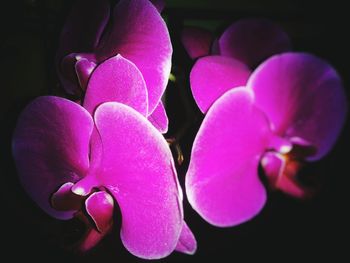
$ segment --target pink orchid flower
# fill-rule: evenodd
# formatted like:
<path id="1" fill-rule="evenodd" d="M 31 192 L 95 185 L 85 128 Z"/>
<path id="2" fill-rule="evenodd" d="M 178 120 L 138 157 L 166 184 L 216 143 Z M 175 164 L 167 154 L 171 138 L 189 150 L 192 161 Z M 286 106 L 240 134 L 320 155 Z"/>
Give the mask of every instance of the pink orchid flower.
<path id="1" fill-rule="evenodd" d="M 47 213 L 56 218 L 65 220 L 76 217 L 84 221 L 88 228 L 78 247 L 84 252 L 96 245 L 112 228 L 115 209 L 118 205 L 121 212 L 122 220 L 120 237 L 127 250 L 134 255 L 142 258 L 153 259 L 165 257 L 175 250 L 190 254 L 196 251 L 196 240 L 183 219 L 182 192 L 179 185 L 172 155 L 167 142 L 158 130 L 147 120 L 148 102 L 146 83 L 142 74 L 135 64 L 119 55 L 106 60 L 98 65 L 91 74 L 82 106 L 68 100 L 54 96 L 40 97 L 28 105 L 19 118 L 13 140 L 13 152 L 21 183 L 33 200 Z"/>
<path id="2" fill-rule="evenodd" d="M 119 54 L 136 65 L 141 72 L 147 87 L 148 107 L 147 117 L 163 133 L 167 132 L 168 120 L 161 99 L 167 84 L 171 66 L 172 48 L 168 31 L 165 23 L 159 13 L 164 7 L 163 1 L 154 1 L 154 6 L 149 0 L 122 0 L 115 6 L 111 18 L 109 0 L 77 0 L 65 24 L 60 40 L 59 49 L 56 56 L 56 66 L 59 78 L 64 89 L 71 94 L 80 94 L 85 91 L 91 74 L 97 65 L 107 59 Z"/>
<path id="3" fill-rule="evenodd" d="M 190 204 L 205 220 L 214 225 L 222 227 L 233 226 L 251 219 L 261 211 L 267 199 L 265 187 L 259 179 L 258 168 L 261 165 L 268 180 L 269 185 L 298 198 L 306 198 L 311 193 L 297 180 L 297 175 L 303 163 L 317 161 L 326 155 L 333 147 L 345 121 L 347 109 L 347 102 L 341 80 L 335 70 L 324 61 L 312 55 L 304 53 L 284 53 L 270 58 L 260 65 L 250 76 L 247 71 L 248 82 L 244 87 L 232 88 L 213 101 L 217 94 L 216 90 L 233 83 L 231 87 L 235 87 L 235 77 L 242 78 L 226 59 L 216 60 L 218 67 L 212 65 L 210 60 L 203 60 L 200 67 L 192 69 L 197 71 L 195 78 L 191 77 L 191 89 L 196 89 L 195 94 L 204 93 L 199 97 L 194 96 L 200 108 L 209 109 L 194 141 L 189 168 L 186 177 L 186 191 Z M 212 85 L 212 89 L 200 88 Z M 212 77 L 210 84 L 205 81 Z M 210 74 L 207 69 L 211 68 Z"/>
<path id="4" fill-rule="evenodd" d="M 199 28 L 185 28 L 182 35 L 182 41 L 189 54 L 193 59 L 198 58 L 193 67 L 190 74 L 192 93 L 200 110 L 205 114 L 212 104 L 226 92 L 234 87 L 245 86 L 254 68 L 261 62 L 267 58 L 275 54 L 290 50 L 291 44 L 287 34 L 276 24 L 269 20 L 263 19 L 252 18 L 250 19 L 242 19 L 230 25 L 216 41 L 210 32 Z M 209 54 L 211 48 L 213 51 Z"/>
<path id="5" fill-rule="evenodd" d="M 205 29 L 197 27 L 185 27 L 181 35 L 182 42 L 187 52 L 192 59 L 196 59 L 200 57 L 212 55 L 219 55 L 236 59 L 250 68 L 253 69 L 270 56 L 291 50 L 291 43 L 288 36 L 279 25 L 267 19 L 261 18 L 244 18 L 233 23 L 223 32 L 219 38 L 215 39 L 213 33 Z"/>

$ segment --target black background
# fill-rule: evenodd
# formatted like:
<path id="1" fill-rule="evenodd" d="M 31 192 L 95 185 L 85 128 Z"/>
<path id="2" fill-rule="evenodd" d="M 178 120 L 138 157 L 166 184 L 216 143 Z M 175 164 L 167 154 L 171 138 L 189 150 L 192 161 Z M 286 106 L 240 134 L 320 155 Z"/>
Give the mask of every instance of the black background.
<path id="1" fill-rule="evenodd" d="M 57 88 L 57 78 L 53 65 L 54 57 L 60 31 L 71 4 L 69 0 L 43 1 L 5 1 L 1 4 L 0 79 L 1 90 L 0 167 L 1 185 L 0 192 L 1 218 L 0 233 L 2 258 L 11 257 L 12 261 L 21 259 L 45 262 L 144 262 L 126 252 L 120 241 L 118 227 L 94 249 L 85 255 L 76 254 L 63 248 L 79 233 L 80 226 L 73 222 L 63 222 L 53 219 L 44 213 L 33 203 L 20 186 L 11 155 L 11 136 L 19 113 L 28 102 L 37 96 L 54 92 Z M 348 194 L 349 159 L 347 151 L 349 145 L 349 123 L 347 123 L 336 145 L 329 155 L 317 163 L 310 164 L 305 172 L 318 178 L 321 186 L 318 194 L 311 200 L 303 202 L 277 192 L 269 192 L 268 201 L 262 212 L 251 221 L 232 228 L 216 228 L 203 221 L 191 208 L 185 199 L 184 203 L 186 220 L 195 234 L 198 242 L 198 251 L 193 257 L 175 252 L 161 262 L 209 262 L 246 261 L 250 259 L 276 261 L 284 262 L 288 260 L 336 260 L 347 256 L 349 231 L 348 224 L 349 199 Z M 202 118 L 190 94 L 187 76 L 192 63 L 187 56 L 179 40 L 179 33 L 184 22 L 189 19 L 204 23 L 220 20 L 221 26 L 217 27 L 217 32 L 238 18 L 257 16 L 269 18 L 282 25 L 291 37 L 295 50 L 310 52 L 330 62 L 343 78 L 347 95 L 349 99 L 349 52 L 346 8 L 337 1 L 328 1 L 324 4 L 319 1 L 268 1 L 268 5 L 255 1 L 244 1 L 246 5 L 241 5 L 239 0 L 235 6 L 231 1 L 205 1 L 205 7 L 200 5 L 187 8 L 186 1 L 178 1 L 175 8 L 171 0 L 163 14 L 167 17 L 174 49 L 173 64 L 173 72 L 178 75 L 178 82 L 169 84 L 167 92 L 167 108 L 170 121 L 170 128 L 166 137 L 180 135 L 179 141 L 186 160 L 178 170 L 180 182 L 183 183 L 193 140 Z M 185 126 L 185 132 L 179 132 Z"/>

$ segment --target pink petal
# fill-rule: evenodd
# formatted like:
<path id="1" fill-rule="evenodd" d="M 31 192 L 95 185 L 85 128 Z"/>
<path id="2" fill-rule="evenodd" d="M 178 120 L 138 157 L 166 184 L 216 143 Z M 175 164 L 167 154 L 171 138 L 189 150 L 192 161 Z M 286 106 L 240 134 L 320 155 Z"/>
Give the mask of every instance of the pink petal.
<path id="1" fill-rule="evenodd" d="M 96 108 L 96 107 L 105 102 L 109 102 L 113 101 L 122 103 L 128 105 L 146 116 L 148 111 L 147 98 L 147 91 L 145 83 L 141 73 L 133 63 L 119 55 L 117 55 L 99 64 L 90 77 L 84 101 L 84 107 L 92 114 Z"/>
<path id="2" fill-rule="evenodd" d="M 153 126 L 159 130 L 159 132 L 163 133 L 163 134 L 167 132 L 168 130 L 168 123 L 169 123 L 168 119 L 163 103 L 160 101 L 157 106 L 153 112 L 149 117 L 148 115 L 148 119 L 153 125 Z"/>
<path id="3" fill-rule="evenodd" d="M 192 255 L 196 252 L 197 248 L 197 243 L 193 233 L 192 232 L 184 220 L 180 237 L 175 250 L 183 253 Z"/>
<path id="4" fill-rule="evenodd" d="M 164 138 L 150 123 L 146 118 L 128 106 L 114 102 L 109 102 L 98 107 L 95 113 L 95 123 L 102 140 L 103 150 L 103 169 L 96 174 L 101 184 L 107 187 L 119 204 L 122 216 L 121 238 L 124 245 L 131 253 L 139 257 L 150 259 L 162 258 L 170 254 L 175 248 L 181 232 L 183 216 L 181 193 L 177 179 L 176 172 L 173 168 L 173 161 L 171 152 Z"/>
<path id="5" fill-rule="evenodd" d="M 242 19 L 228 27 L 219 39 L 219 45 L 220 55 L 229 56 L 239 60 L 247 65 L 251 68 L 255 68 L 258 64 L 272 55 L 291 50 L 291 44 L 288 35 L 283 31 L 281 27 L 271 21 L 264 19 L 250 18 L 252 19 Z"/>
<path id="6" fill-rule="evenodd" d="M 59 77 L 66 91 L 72 93 L 76 91 L 77 83 L 62 72 L 63 71 L 68 69 L 62 69 L 62 60 L 67 54 L 78 52 L 92 52 L 97 46 L 104 29 L 108 21 L 110 12 L 109 0 L 78 0 L 73 6 L 64 26 L 63 30 L 61 33 L 59 47 L 56 56 L 56 66 Z M 74 65 L 67 70 L 74 71 Z"/>
<path id="7" fill-rule="evenodd" d="M 242 63 L 234 59 L 221 56 L 209 56 L 198 59 L 198 60 L 193 67 L 190 74 L 190 81 L 192 93 L 197 104 L 201 111 L 205 113 L 215 101 L 227 91 L 233 88 L 246 85 L 250 72 L 250 70 Z"/>
<path id="8" fill-rule="evenodd" d="M 86 251 L 94 247 L 111 229 L 113 221 L 113 214 L 114 204 L 113 199 L 108 193 L 101 191 L 92 194 L 86 199 L 85 204 L 86 211 L 91 220 L 87 222 L 89 222 L 92 220 L 94 224 L 94 228 L 88 224 L 89 229 L 81 241 L 79 248 L 82 251 Z"/>
<path id="9" fill-rule="evenodd" d="M 75 182 L 80 178 L 84 176 L 89 167 L 89 142 L 93 127 L 93 122 L 89 113 L 76 103 L 61 98 L 48 96 L 35 99 L 32 103 L 28 105 L 19 118 L 13 140 L 13 153 L 21 182 L 24 188 L 37 204 L 49 214 L 55 217 L 63 219 L 71 217 L 71 213 L 60 212 L 51 208 L 50 203 L 50 196 L 63 184 L 67 182 Z"/>
<path id="10" fill-rule="evenodd" d="M 88 80 L 92 72 L 95 68 L 96 66 L 95 62 L 89 61 L 89 60 L 85 58 L 80 58 L 75 65 L 75 70 L 79 83 L 80 86 L 83 91 L 85 91 L 88 83 Z"/>
<path id="11" fill-rule="evenodd" d="M 84 200 L 82 196 L 78 195 L 77 195 L 71 191 L 74 184 L 71 182 L 66 182 L 68 183 L 64 183 L 55 193 L 54 192 L 51 198 L 51 205 L 55 210 L 64 211 L 72 211 L 71 217 L 72 216 L 73 218 L 74 213 L 79 210 L 81 209 L 81 204 L 83 200 Z"/>
<path id="12" fill-rule="evenodd" d="M 296 198 L 301 198 L 305 199 L 311 196 L 311 190 L 301 184 L 297 179 L 297 174 L 299 170 L 300 166 L 297 161 L 291 160 L 282 155 L 278 153 L 272 152 L 266 152 L 262 158 L 261 163 L 264 170 L 266 176 L 269 181 L 269 184 L 272 188 L 280 190 Z"/>
<path id="13" fill-rule="evenodd" d="M 185 27 L 182 32 L 181 35 L 181 40 L 188 54 L 192 59 L 196 59 L 196 58 L 209 55 L 212 43 L 213 43 L 213 34 L 209 31 L 201 28 L 195 27 Z"/>
<path id="14" fill-rule="evenodd" d="M 252 75 L 248 83 L 248 87 L 252 89 L 255 94 L 255 102 L 258 107 L 265 112 L 271 121 L 274 132 L 280 136 L 289 138 L 298 137 L 312 144 L 318 150 L 307 159 L 312 160 L 316 160 L 322 157 L 332 148 L 344 124 L 347 108 L 346 98 L 340 77 L 332 67 L 324 61 L 314 56 L 304 53 L 286 53 L 281 55 L 277 55 L 264 62 Z"/>
<path id="15" fill-rule="evenodd" d="M 264 115 L 255 108 L 253 96 L 246 88 L 238 88 L 229 91 L 213 104 L 206 116 L 194 141 L 189 168 L 186 178 L 186 188 L 188 200 L 192 206 L 205 220 L 214 225 L 224 227 L 237 225 L 250 219 L 260 212 L 266 201 L 266 193 L 263 185 L 260 181 L 258 175 L 258 167 L 260 159 L 269 141 L 270 135 L 268 123 Z"/>
<path id="16" fill-rule="evenodd" d="M 110 34 L 105 35 L 103 42 L 98 48 L 97 53 L 99 60 L 103 60 L 117 54 L 121 55 L 135 64 L 141 72 L 145 80 L 148 90 L 149 108 L 149 112 L 153 112 L 159 101 L 164 91 L 168 81 L 171 67 L 171 62 L 172 48 L 168 31 L 165 23 L 156 8 L 147 0 L 122 0 L 115 6 L 113 17 L 113 23 Z"/>

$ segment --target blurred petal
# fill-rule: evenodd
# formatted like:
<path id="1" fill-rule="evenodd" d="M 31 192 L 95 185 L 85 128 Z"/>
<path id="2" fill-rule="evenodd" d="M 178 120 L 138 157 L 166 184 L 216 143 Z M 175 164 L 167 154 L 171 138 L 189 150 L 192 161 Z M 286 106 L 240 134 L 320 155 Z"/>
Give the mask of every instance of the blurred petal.
<path id="1" fill-rule="evenodd" d="M 118 54 L 120 54 L 127 59 L 133 62 L 141 72 L 145 80 L 148 90 L 149 108 L 149 112 L 153 112 L 159 101 L 166 87 L 170 73 L 171 63 L 172 48 L 168 31 L 165 23 L 159 13 L 148 0 L 121 0 L 114 9 L 112 31 L 104 37 L 102 43 L 97 51 L 100 61 Z"/>
<path id="2" fill-rule="evenodd" d="M 265 19 L 249 18 L 251 19 L 242 19 L 228 27 L 219 39 L 219 45 L 220 55 L 229 56 L 239 60 L 247 65 L 251 68 L 255 68 L 260 63 L 272 55 L 291 50 L 291 44 L 288 35 L 283 31 L 281 27 L 269 20 Z"/>
<path id="3" fill-rule="evenodd" d="M 165 133 L 168 131 L 168 119 L 163 103 L 162 104 L 161 100 L 153 112 L 149 117 L 148 115 L 148 120 L 152 123 L 154 127 L 158 129 L 159 131 L 160 132 L 164 134 Z"/>
<path id="4" fill-rule="evenodd" d="M 73 77 L 64 73 L 65 70 L 74 73 L 75 60 L 67 69 L 67 64 L 62 64 L 62 59 L 69 54 L 77 52 L 92 52 L 97 46 L 104 29 L 108 21 L 110 12 L 109 0 L 77 0 L 73 6 L 61 33 L 59 46 L 56 55 L 56 67 L 58 75 L 63 87 L 68 93 L 73 94 L 80 92 L 75 74 Z"/>
<path id="5" fill-rule="evenodd" d="M 186 188 L 188 200 L 192 206 L 205 220 L 214 225 L 223 227 L 237 225 L 250 219 L 260 212 L 266 201 L 266 193 L 263 185 L 260 181 L 258 175 L 258 167 L 260 158 L 264 151 L 270 137 L 269 125 L 264 115 L 255 108 L 252 94 L 245 88 L 239 88 L 229 91 L 216 102 L 212 106 L 208 112 L 194 141 L 189 168 L 186 178 Z"/>
<path id="6" fill-rule="evenodd" d="M 197 104 L 201 111 L 205 113 L 215 101 L 227 91 L 233 88 L 246 85 L 248 79 L 251 71 L 242 63 L 234 59 L 221 56 L 208 56 L 199 59 L 192 68 L 190 75 L 190 81 L 192 93 Z"/>
<path id="7" fill-rule="evenodd" d="M 92 52 L 97 46 L 101 36 L 109 19 L 110 11 L 109 0 L 77 0 L 73 6 L 61 33 L 58 53 L 57 54 L 58 64 L 61 58 L 69 53 L 78 52 Z"/>
<path id="8" fill-rule="evenodd" d="M 102 140 L 103 150 L 103 165 L 104 169 L 97 174 L 99 181 L 107 187 L 119 204 L 122 216 L 121 239 L 126 248 L 133 254 L 139 257 L 150 259 L 162 258 L 170 254 L 175 248 L 181 231 L 183 216 L 180 190 L 173 164 L 172 155 L 166 141 L 158 131 L 140 114 L 128 106 L 114 102 L 109 102 L 98 107 L 95 113 L 95 123 Z"/>
<path id="9" fill-rule="evenodd" d="M 182 32 L 181 35 L 181 40 L 189 56 L 193 59 L 204 56 L 209 55 L 211 46 L 213 42 L 213 36 L 211 32 L 207 30 L 201 28 L 195 27 L 185 27 Z"/>
<path id="10" fill-rule="evenodd" d="M 180 237 L 175 250 L 183 253 L 193 255 L 196 251 L 197 247 L 197 243 L 195 238 L 192 232 L 188 226 L 184 220 L 182 230 L 180 236 Z"/>
<path id="11" fill-rule="evenodd" d="M 150 0 L 150 3 L 151 1 L 154 6 L 155 6 L 159 13 L 160 13 L 164 10 L 165 6 L 165 1 L 163 0 Z"/>
<path id="12" fill-rule="evenodd" d="M 75 69 L 76 59 L 76 53 L 71 53 L 66 56 L 62 58 L 61 62 L 57 66 L 57 73 L 63 88 L 67 93 L 72 94 L 79 94 L 81 93 L 81 89 L 79 85 L 79 81 L 77 77 Z"/>
<path id="13" fill-rule="evenodd" d="M 93 127 L 93 122 L 89 113 L 76 103 L 61 98 L 48 96 L 38 98 L 28 105 L 19 118 L 13 140 L 13 153 L 22 185 L 28 193 L 39 206 L 49 214 L 55 217 L 63 219 L 72 217 L 72 213 L 60 212 L 52 209 L 50 205 L 50 197 L 61 185 L 67 182 L 75 182 L 80 178 L 84 176 L 89 167 L 89 142 Z"/>
<path id="14" fill-rule="evenodd" d="M 113 101 L 125 104 L 135 109 L 145 116 L 147 115 L 147 91 L 145 83 L 141 73 L 134 64 L 121 56 L 117 55 L 99 64 L 93 72 L 89 80 L 84 102 L 84 106 L 92 115 L 96 107 L 105 102 L 109 102 Z"/>
<path id="15" fill-rule="evenodd" d="M 252 89 L 255 95 L 255 102 L 258 108 L 265 112 L 272 124 L 272 128 L 278 136 L 290 138 L 298 137 L 312 144 L 317 150 L 314 154 L 307 158 L 309 160 L 315 160 L 319 159 L 327 153 L 333 146 L 344 124 L 347 110 L 347 103 L 343 87 L 340 78 L 334 69 L 324 61 L 314 56 L 304 53 L 286 53 L 281 55 L 277 55 L 264 62 L 252 75 L 248 83 L 248 87 Z"/>

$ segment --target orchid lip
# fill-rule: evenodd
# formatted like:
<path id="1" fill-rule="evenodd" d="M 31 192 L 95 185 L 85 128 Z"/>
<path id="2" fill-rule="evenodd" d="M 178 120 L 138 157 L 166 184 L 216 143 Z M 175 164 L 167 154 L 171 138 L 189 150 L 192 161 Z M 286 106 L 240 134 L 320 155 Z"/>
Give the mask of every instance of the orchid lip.
<path id="1" fill-rule="evenodd" d="M 85 232 L 82 235 L 76 245 L 80 251 L 87 251 L 96 245 L 110 230 L 113 224 L 114 201 L 111 195 L 103 189 L 93 188 L 89 193 L 85 193 L 81 196 L 79 190 L 84 190 L 82 187 L 78 186 L 73 193 L 74 184 L 70 182 L 64 184 L 52 195 L 51 202 L 52 208 L 63 211 L 74 211 L 74 218 L 76 218 L 83 222 L 86 226 Z"/>
<path id="2" fill-rule="evenodd" d="M 308 156 L 312 156 L 316 151 L 315 147 L 305 140 L 295 137 L 287 140 L 275 137 L 271 140 L 270 147 L 274 150 L 266 151 L 261 160 L 261 164 L 264 169 L 265 174 L 268 179 L 268 181 L 271 188 L 280 190 L 294 197 L 305 199 L 312 195 L 313 189 L 304 186 L 297 177 L 299 172 Z"/>

